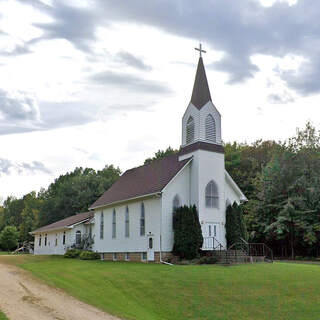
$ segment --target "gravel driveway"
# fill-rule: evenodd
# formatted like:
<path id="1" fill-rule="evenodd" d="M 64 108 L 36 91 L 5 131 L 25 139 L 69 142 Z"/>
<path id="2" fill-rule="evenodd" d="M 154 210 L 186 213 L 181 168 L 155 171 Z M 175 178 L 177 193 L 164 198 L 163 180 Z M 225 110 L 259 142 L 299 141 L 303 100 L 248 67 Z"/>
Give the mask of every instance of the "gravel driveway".
<path id="1" fill-rule="evenodd" d="M 48 286 L 34 279 L 25 271 L 13 266 L 0 263 L 0 308 L 7 316 L 11 320 L 45 320 L 49 319 L 66 320 L 115 320 L 118 319 L 105 313 L 91 306 L 79 301 L 60 290 Z"/>

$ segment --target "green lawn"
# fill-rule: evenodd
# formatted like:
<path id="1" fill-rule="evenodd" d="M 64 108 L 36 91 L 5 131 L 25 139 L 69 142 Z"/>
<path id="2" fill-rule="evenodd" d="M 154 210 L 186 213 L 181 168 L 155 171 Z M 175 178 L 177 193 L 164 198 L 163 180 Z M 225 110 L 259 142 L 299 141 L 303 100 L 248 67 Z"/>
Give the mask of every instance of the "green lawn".
<path id="1" fill-rule="evenodd" d="M 1 261 L 18 264 L 49 284 L 63 289 L 72 295 L 103 310 L 126 319 L 209 319 L 224 319 L 228 320 L 237 319 L 266 319 L 270 320 L 281 319 L 320 319 L 320 265 L 313 265 L 286 263 L 262 264 L 250 264 L 227 267 L 219 266 L 165 266 L 165 265 L 73 260 L 56 257 L 37 257 L 25 255 L 10 257 L 0 257 Z"/>
<path id="2" fill-rule="evenodd" d="M 8 318 L 4 315 L 6 314 L 3 314 L 0 310 L 0 320 L 8 320 Z"/>

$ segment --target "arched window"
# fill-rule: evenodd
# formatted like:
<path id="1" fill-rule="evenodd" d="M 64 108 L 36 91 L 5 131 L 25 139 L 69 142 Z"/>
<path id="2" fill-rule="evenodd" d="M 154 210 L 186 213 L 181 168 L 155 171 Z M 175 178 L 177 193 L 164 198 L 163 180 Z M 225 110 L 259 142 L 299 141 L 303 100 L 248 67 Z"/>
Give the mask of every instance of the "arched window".
<path id="1" fill-rule="evenodd" d="M 145 234 L 145 208 L 144 203 L 141 203 L 141 207 L 140 222 L 140 236 L 144 236 Z"/>
<path id="2" fill-rule="evenodd" d="M 181 206 L 180 198 L 178 194 L 176 195 L 175 196 L 173 200 L 173 211 L 175 211 L 175 209 Z"/>
<path id="3" fill-rule="evenodd" d="M 208 114 L 205 120 L 205 138 L 207 141 L 216 142 L 216 126 L 215 121 L 212 115 L 210 114 Z"/>
<path id="4" fill-rule="evenodd" d="M 125 237 L 129 237 L 129 211 L 128 206 L 126 206 L 125 217 Z"/>
<path id="5" fill-rule="evenodd" d="M 218 188 L 216 184 L 212 179 L 207 185 L 205 191 L 205 199 L 206 207 L 209 208 L 219 208 L 219 201 Z"/>
<path id="6" fill-rule="evenodd" d="M 81 243 L 81 231 L 77 231 L 76 234 L 76 245 L 80 245 Z"/>
<path id="7" fill-rule="evenodd" d="M 112 238 L 116 238 L 116 211 L 117 210 L 113 209 L 112 222 Z"/>
<path id="8" fill-rule="evenodd" d="M 192 116 L 190 116 L 187 122 L 186 127 L 186 143 L 188 144 L 193 142 L 194 140 L 195 131 L 195 127 L 194 120 Z"/>
<path id="9" fill-rule="evenodd" d="M 176 194 L 173 199 L 172 205 L 173 211 L 173 212 L 174 213 L 176 209 L 181 206 L 181 203 L 180 198 L 178 194 Z M 173 229 L 174 221 L 174 214 L 173 215 L 172 213 L 172 227 Z"/>
<path id="10" fill-rule="evenodd" d="M 104 235 L 104 216 L 103 212 L 101 212 L 100 223 L 100 239 L 103 239 Z"/>

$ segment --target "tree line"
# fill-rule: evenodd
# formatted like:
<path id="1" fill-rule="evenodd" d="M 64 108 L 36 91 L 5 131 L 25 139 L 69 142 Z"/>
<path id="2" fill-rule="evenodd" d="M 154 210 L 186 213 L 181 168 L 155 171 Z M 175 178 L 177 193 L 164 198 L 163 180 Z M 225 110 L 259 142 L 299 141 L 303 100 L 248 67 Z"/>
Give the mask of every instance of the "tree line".
<path id="1" fill-rule="evenodd" d="M 226 168 L 231 175 L 246 195 L 249 200 L 244 206 L 244 214 L 250 242 L 263 242 L 269 245 L 273 250 L 275 255 L 295 258 L 296 255 L 307 256 L 319 256 L 320 234 L 320 134 L 309 122 L 303 130 L 298 129 L 296 135 L 284 142 L 266 141 L 259 140 L 250 145 L 233 143 L 225 145 L 226 163 Z"/>
<path id="2" fill-rule="evenodd" d="M 303 130 L 298 130 L 295 136 L 285 141 L 267 141 L 259 140 L 251 144 L 243 143 L 224 143 L 226 169 L 247 197 L 249 201 L 242 206 L 249 242 L 263 242 L 272 247 L 275 255 L 293 257 L 297 255 L 310 256 L 319 255 L 320 231 L 320 133 L 308 122 Z M 79 212 L 86 211 L 91 204 L 118 179 L 121 173 L 120 169 L 110 165 L 99 171 L 88 168 L 77 168 L 73 171 L 59 177 L 46 189 L 42 189 L 39 193 L 32 192 L 20 198 L 8 197 L 0 208 L 0 232 L 6 225 L 15 226 L 19 232 L 20 241 L 31 240 L 29 232 L 36 228 L 59 220 Z M 144 160 L 146 164 L 179 151 L 170 147 L 165 150 L 160 150 L 151 158 Z"/>
<path id="3" fill-rule="evenodd" d="M 120 169 L 110 165 L 101 170 L 97 171 L 90 168 L 77 168 L 73 171 L 60 176 L 46 189 L 42 189 L 37 193 L 33 191 L 20 198 L 9 196 L 0 207 L 0 232 L 8 226 L 14 227 L 18 230 L 20 243 L 33 240 L 29 232 L 37 228 L 54 222 L 78 213 L 87 211 L 89 206 L 106 190 L 118 179 L 121 173 Z"/>

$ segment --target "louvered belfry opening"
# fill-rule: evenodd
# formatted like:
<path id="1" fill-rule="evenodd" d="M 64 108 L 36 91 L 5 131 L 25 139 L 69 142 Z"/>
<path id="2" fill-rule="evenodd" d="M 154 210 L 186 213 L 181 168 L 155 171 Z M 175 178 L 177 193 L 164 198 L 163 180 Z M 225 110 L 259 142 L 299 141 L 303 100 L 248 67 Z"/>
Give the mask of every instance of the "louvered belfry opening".
<path id="1" fill-rule="evenodd" d="M 195 131 L 195 127 L 194 120 L 192 116 L 190 116 L 187 122 L 186 129 L 186 143 L 188 144 L 193 142 L 194 141 Z"/>
<path id="2" fill-rule="evenodd" d="M 215 121 L 212 115 L 210 114 L 208 114 L 205 120 L 205 139 L 208 141 L 212 142 L 216 142 L 216 126 Z"/>

